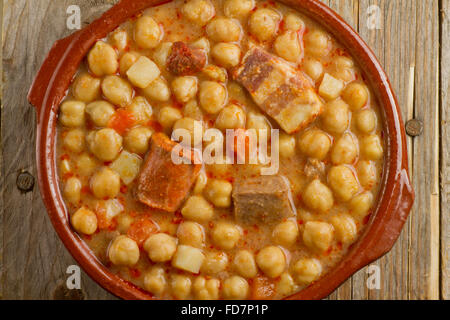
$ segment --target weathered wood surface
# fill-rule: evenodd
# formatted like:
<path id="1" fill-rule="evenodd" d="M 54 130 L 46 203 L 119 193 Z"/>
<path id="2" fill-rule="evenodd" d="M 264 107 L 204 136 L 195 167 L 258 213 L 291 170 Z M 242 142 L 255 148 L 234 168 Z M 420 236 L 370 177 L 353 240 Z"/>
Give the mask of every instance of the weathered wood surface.
<path id="1" fill-rule="evenodd" d="M 355 28 L 372 48 L 385 68 L 397 95 L 405 121 L 414 118 L 424 121 L 424 131 L 419 137 L 408 138 L 410 170 L 416 193 L 416 202 L 401 236 L 392 251 L 378 261 L 358 272 L 328 298 L 335 299 L 450 299 L 449 263 L 450 239 L 449 230 L 450 180 L 450 154 L 448 148 L 450 140 L 449 80 L 450 50 L 449 0 L 323 0 L 332 8 L 342 15 L 347 22 Z M 51 299 L 67 278 L 66 269 L 75 262 L 63 246 L 53 230 L 42 203 L 37 186 L 30 192 L 24 194 L 17 189 L 16 180 L 19 173 L 25 170 L 36 176 L 34 148 L 36 114 L 26 101 L 26 93 L 37 70 L 54 41 L 71 33 L 66 27 L 67 7 L 73 4 L 80 5 L 83 23 L 88 23 L 113 4 L 116 0 L 5 0 L 3 4 L 2 40 L 3 64 L 3 85 L 1 113 L 0 195 L 0 297 L 8 299 Z M 86 275 L 82 273 L 82 290 L 87 299 L 109 299 L 114 297 L 102 289 Z M 380 288 L 368 287 L 369 271 L 381 273 Z"/>

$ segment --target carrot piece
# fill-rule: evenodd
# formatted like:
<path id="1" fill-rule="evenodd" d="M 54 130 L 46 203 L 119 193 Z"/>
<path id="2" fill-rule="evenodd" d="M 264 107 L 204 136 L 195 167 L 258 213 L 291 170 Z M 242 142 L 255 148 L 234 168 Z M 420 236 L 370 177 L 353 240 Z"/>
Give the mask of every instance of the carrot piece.
<path id="1" fill-rule="evenodd" d="M 275 286 L 273 282 L 269 279 L 265 277 L 258 277 L 252 280 L 252 294 L 251 298 L 254 300 L 268 300 L 272 298 L 274 296 L 275 292 Z"/>
<path id="2" fill-rule="evenodd" d="M 158 231 L 157 225 L 148 217 L 142 217 L 133 222 L 129 228 L 127 232 L 128 237 L 136 241 L 139 246 L 141 247 L 147 238 Z"/>
<path id="3" fill-rule="evenodd" d="M 109 122 L 108 126 L 116 131 L 121 135 L 133 127 L 135 123 L 135 119 L 133 115 L 130 111 L 123 109 L 119 109 Z"/>

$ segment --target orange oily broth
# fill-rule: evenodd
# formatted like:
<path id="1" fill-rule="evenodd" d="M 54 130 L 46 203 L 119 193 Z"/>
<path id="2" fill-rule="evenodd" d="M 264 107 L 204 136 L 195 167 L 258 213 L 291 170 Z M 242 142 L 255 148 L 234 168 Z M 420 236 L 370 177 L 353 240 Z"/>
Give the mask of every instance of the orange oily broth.
<path id="1" fill-rule="evenodd" d="M 129 227 L 145 216 L 155 222 L 153 233 L 161 232 L 176 237 L 180 223 L 187 220 L 181 215 L 180 210 L 173 214 L 152 209 L 138 202 L 133 195 L 134 182 L 127 186 L 121 181 L 120 192 L 115 198 L 123 205 L 124 211 L 110 221 L 105 220 L 101 208 L 102 201 L 107 199 L 97 199 L 93 194 L 91 180 L 93 175 L 100 167 L 110 165 L 110 161 L 105 162 L 96 158 L 85 144 L 81 152 L 70 151 L 64 144 L 69 128 L 59 123 L 57 147 L 61 186 L 63 191 L 69 179 L 74 177 L 78 178 L 82 186 L 80 193 L 80 201 L 74 204 L 66 200 L 67 208 L 71 216 L 81 207 L 90 208 L 98 217 L 98 230 L 92 235 L 80 234 L 101 262 L 113 272 L 125 279 L 145 289 L 144 277 L 155 266 L 161 266 L 165 272 L 166 287 L 157 296 L 164 299 L 173 299 L 177 296 L 170 284 L 173 275 L 185 275 L 193 284 L 197 276 L 218 279 L 221 283 L 219 298 L 224 298 L 223 287 L 225 280 L 237 274 L 232 262 L 238 251 L 245 249 L 257 254 L 265 246 L 279 246 L 285 255 L 286 263 L 284 271 L 297 278 L 292 266 L 300 259 L 318 259 L 322 268 L 321 277 L 325 274 L 347 253 L 348 249 L 363 231 L 371 210 L 363 216 L 353 215 L 350 208 L 350 201 L 342 202 L 335 198 L 333 206 L 328 212 L 322 213 L 309 209 L 304 203 L 303 196 L 306 186 L 313 180 L 304 171 L 309 157 L 299 150 L 299 138 L 306 131 L 312 128 L 322 129 L 334 144 L 342 135 L 327 131 L 320 116 L 309 127 L 293 135 L 296 141 L 295 155 L 280 159 L 279 173 L 290 181 L 292 201 L 296 208 L 297 217 L 287 219 L 295 222 L 300 230 L 294 245 L 285 248 L 276 244 L 272 237 L 274 225 L 243 225 L 234 219 L 233 206 L 229 208 L 215 208 L 213 219 L 201 223 L 205 237 L 205 245 L 202 249 L 204 253 L 209 251 L 222 252 L 228 256 L 228 264 L 224 271 L 212 275 L 194 274 L 172 267 L 170 262 L 162 263 L 152 263 L 144 249 L 140 247 L 139 261 L 133 266 L 118 266 L 113 264 L 108 257 L 108 249 L 112 240 L 121 234 L 127 235 Z M 343 243 L 337 240 L 335 234 L 328 250 L 319 253 L 308 247 L 302 239 L 305 223 L 309 221 L 330 222 L 332 218 L 347 213 L 353 218 L 357 229 L 356 239 L 347 243 Z M 158 7 L 145 10 L 143 14 L 150 16 L 164 29 L 162 42 L 182 41 L 190 43 L 206 35 L 205 27 L 200 27 L 188 21 L 181 12 L 182 1 L 175 1 Z M 259 175 L 260 165 L 228 165 L 226 170 L 216 170 L 210 165 L 202 166 L 209 179 L 216 178 L 234 182 L 238 179 Z M 229 250 L 222 250 L 214 244 L 211 237 L 212 229 L 220 221 L 226 221 L 238 227 L 241 233 L 240 239 L 235 247 Z M 249 112 L 262 114 L 259 108 L 241 86 L 230 79 L 228 74 L 227 87 L 227 101 L 239 105 L 248 116 Z M 281 294 L 278 289 L 281 277 L 269 278 L 259 267 L 257 278 L 263 277 L 269 279 L 261 283 L 270 284 L 271 292 L 266 298 L 279 299 L 298 291 L 310 284 L 295 280 L 290 289 Z M 330 35 L 330 53 L 321 58 L 316 58 L 324 68 L 324 73 L 337 74 L 334 63 L 338 57 L 351 57 Z M 162 129 L 156 116 L 163 107 L 173 106 L 183 112 L 183 103 L 177 102 L 172 94 L 170 101 L 162 102 L 147 99 L 154 111 L 150 122 L 140 125 L 158 131 Z M 126 52 L 135 51 L 152 59 L 155 49 L 140 49 L 132 39 L 134 24 L 137 18 L 123 24 L 120 29 L 127 31 L 129 39 L 127 48 L 121 52 L 116 49 L 120 59 Z M 248 33 L 248 18 L 237 19 L 244 33 L 239 43 L 244 54 L 250 43 L 257 43 L 276 56 L 272 41 L 261 43 Z M 351 132 L 359 141 L 358 155 L 354 163 L 347 165 L 357 177 L 356 167 L 359 161 L 365 160 L 360 151 L 362 140 L 367 134 L 361 133 L 356 124 L 355 112 L 350 112 L 350 124 L 345 133 Z M 377 175 L 375 184 L 366 190 L 360 184 L 358 194 L 366 191 L 370 192 L 376 201 L 379 191 L 379 183 L 382 175 L 383 159 L 371 162 L 376 168 Z M 381 117 L 377 103 L 369 89 L 369 100 L 363 109 L 372 109 L 376 116 L 376 127 L 372 133 L 382 138 Z M 294 11 L 278 3 L 257 1 L 257 7 L 274 9 L 285 18 Z M 78 166 L 80 158 L 88 155 L 94 164 L 92 172 L 87 173 Z M 354 74 L 350 81 L 344 81 L 346 86 L 353 81 L 364 82 L 362 72 L 356 65 L 348 69 Z M 305 34 L 321 28 L 313 21 L 297 13 L 306 26 Z M 87 134 L 98 128 L 86 117 L 86 123 L 76 128 Z M 204 127 L 214 127 L 214 122 L 217 115 L 211 115 L 203 112 Z M 322 161 L 326 173 L 332 167 L 331 150 Z M 212 1 L 215 7 L 217 17 L 223 17 L 223 1 Z M 246 298 L 252 298 L 256 280 L 251 278 L 246 280 L 250 289 Z M 312 57 L 306 52 L 302 62 L 292 65 L 303 71 L 305 61 Z M 165 68 L 160 69 L 163 76 L 170 84 L 174 78 Z M 208 78 L 202 72 L 195 75 L 200 83 Z M 184 298 L 197 298 L 193 286 L 191 290 Z M 278 35 L 282 33 L 287 23 L 284 19 L 280 24 Z M 273 128 L 280 128 L 276 122 L 266 116 L 267 120 Z M 79 75 L 89 69 L 86 61 L 80 68 Z M 322 77 L 314 82 L 317 93 L 321 84 Z M 65 102 L 74 99 L 73 91 L 70 90 Z M 134 88 L 133 96 L 141 96 L 141 89 Z M 324 184 L 328 185 L 326 174 L 320 178 Z M 207 64 L 215 64 L 209 54 Z M 112 43 L 111 35 L 104 40 Z M 64 168 L 68 162 L 70 169 Z M 145 154 L 138 154 L 142 159 Z"/>

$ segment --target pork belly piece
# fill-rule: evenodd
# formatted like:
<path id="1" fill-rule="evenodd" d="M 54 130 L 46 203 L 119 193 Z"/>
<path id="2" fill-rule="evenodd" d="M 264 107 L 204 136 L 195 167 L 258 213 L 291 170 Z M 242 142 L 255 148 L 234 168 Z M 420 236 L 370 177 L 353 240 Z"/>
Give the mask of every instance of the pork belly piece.
<path id="1" fill-rule="evenodd" d="M 233 70 L 233 77 L 248 90 L 256 104 L 266 113 L 271 117 L 277 121 L 281 128 L 290 134 L 300 130 L 304 128 L 316 119 L 323 112 L 323 105 L 313 86 L 304 74 L 287 63 L 273 55 L 258 47 L 253 47 L 247 52 L 242 61 L 241 65 Z"/>
<path id="2" fill-rule="evenodd" d="M 149 151 L 137 179 L 137 185 L 135 191 L 135 196 L 141 202 L 153 208 L 159 209 L 170 212 L 175 212 L 180 206 L 192 187 L 197 178 L 201 168 L 200 164 L 194 164 L 194 153 L 190 150 L 182 155 L 190 160 L 190 164 L 177 164 L 173 163 L 171 155 L 173 148 L 178 144 L 170 140 L 164 133 L 155 133 L 152 137 Z"/>
<path id="3" fill-rule="evenodd" d="M 201 71 L 205 67 L 206 63 L 206 53 L 201 49 L 196 49 L 191 47 L 183 42 L 179 41 L 173 43 L 172 48 L 167 60 L 167 67 L 170 72 L 175 75 L 180 76 L 184 76 L 193 75 Z"/>
<path id="4" fill-rule="evenodd" d="M 244 179 L 236 182 L 233 188 L 233 194 L 232 194 L 236 219 L 241 222 L 246 224 L 267 223 L 269 224 L 281 221 L 283 219 L 296 215 L 290 199 L 290 189 L 288 180 L 280 176 L 259 176 L 255 178 Z"/>

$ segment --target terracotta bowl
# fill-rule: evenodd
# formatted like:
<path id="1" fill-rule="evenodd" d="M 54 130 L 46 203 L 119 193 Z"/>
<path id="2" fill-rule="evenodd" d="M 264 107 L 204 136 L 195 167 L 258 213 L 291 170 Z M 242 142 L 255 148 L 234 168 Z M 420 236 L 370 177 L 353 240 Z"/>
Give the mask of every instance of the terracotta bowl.
<path id="1" fill-rule="evenodd" d="M 385 73 L 371 50 L 353 29 L 348 25 L 332 10 L 317 0 L 281 0 L 286 4 L 319 22 L 345 46 L 363 69 L 366 77 L 374 91 L 382 109 L 386 157 L 381 189 L 377 204 L 365 231 L 340 263 L 326 275 L 302 291 L 288 298 L 291 299 L 320 299 L 326 297 L 356 271 L 382 256 L 391 249 L 399 235 L 413 203 L 414 195 L 408 176 L 406 142 L 403 123 L 396 98 Z M 55 144 L 58 106 L 64 97 L 78 67 L 93 44 L 99 39 L 103 38 L 121 24 L 143 9 L 168 2 L 164 0 L 122 0 L 92 24 L 68 37 L 56 42 L 44 62 L 31 88 L 28 98 L 31 104 L 36 107 L 38 117 L 36 150 L 38 174 L 40 190 L 50 218 L 60 238 L 73 256 L 89 275 L 103 287 L 115 295 L 125 299 L 154 299 L 152 295 L 111 273 L 99 262 L 89 248 L 70 227 L 67 211 L 62 198 L 58 184 Z"/>

